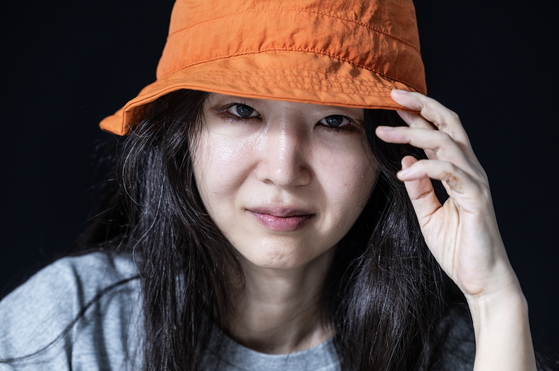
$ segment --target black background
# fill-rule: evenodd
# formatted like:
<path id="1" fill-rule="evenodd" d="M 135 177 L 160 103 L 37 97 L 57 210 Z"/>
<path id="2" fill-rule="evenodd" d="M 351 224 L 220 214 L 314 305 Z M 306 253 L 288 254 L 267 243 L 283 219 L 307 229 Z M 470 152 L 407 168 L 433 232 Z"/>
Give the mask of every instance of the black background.
<path id="1" fill-rule="evenodd" d="M 5 294 L 28 274 L 63 251 L 70 244 L 93 209 L 96 185 L 104 177 L 94 157 L 97 142 L 102 139 L 116 140 L 98 129 L 98 121 L 119 108 L 155 78 L 155 68 L 164 44 L 173 2 L 168 0 L 141 0 L 53 1 L 30 0 L 5 4 L 2 13 L 0 152 L 0 293 Z M 429 94 L 460 115 L 478 157 L 488 173 L 500 228 L 512 262 L 529 303 L 533 335 L 555 349 L 559 349 L 559 312 L 558 231 L 558 122 L 556 114 L 559 78 L 556 50 L 559 45 L 557 1 L 475 1 L 417 0 L 416 5 Z"/>

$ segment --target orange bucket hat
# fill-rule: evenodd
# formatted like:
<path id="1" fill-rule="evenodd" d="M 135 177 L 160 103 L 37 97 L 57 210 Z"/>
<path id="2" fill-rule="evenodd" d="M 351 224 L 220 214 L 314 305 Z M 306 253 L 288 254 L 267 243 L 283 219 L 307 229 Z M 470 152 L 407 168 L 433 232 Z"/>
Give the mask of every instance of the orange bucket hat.
<path id="1" fill-rule="evenodd" d="M 411 0 L 287 0 L 280 1 L 260 0 L 177 0 L 173 8 L 168 38 L 157 69 L 157 80 L 146 87 L 120 110 L 100 123 L 101 129 L 120 135 L 127 134 L 137 120 L 136 113 L 138 108 L 170 92 L 182 89 L 190 89 L 246 97 L 352 107 L 409 110 L 395 103 L 390 97 L 390 90 L 397 89 L 426 93 L 424 68 L 421 58 L 415 10 Z"/>

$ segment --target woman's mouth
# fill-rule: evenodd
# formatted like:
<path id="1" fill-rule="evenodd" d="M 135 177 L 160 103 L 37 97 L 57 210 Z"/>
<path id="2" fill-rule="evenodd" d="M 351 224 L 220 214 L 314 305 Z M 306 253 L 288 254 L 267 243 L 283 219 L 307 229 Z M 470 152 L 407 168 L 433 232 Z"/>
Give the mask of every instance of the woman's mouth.
<path id="1" fill-rule="evenodd" d="M 315 214 L 304 213 L 306 212 L 302 210 L 286 209 L 275 210 L 249 209 L 248 212 L 255 217 L 256 220 L 265 227 L 274 231 L 293 231 L 303 227 Z"/>

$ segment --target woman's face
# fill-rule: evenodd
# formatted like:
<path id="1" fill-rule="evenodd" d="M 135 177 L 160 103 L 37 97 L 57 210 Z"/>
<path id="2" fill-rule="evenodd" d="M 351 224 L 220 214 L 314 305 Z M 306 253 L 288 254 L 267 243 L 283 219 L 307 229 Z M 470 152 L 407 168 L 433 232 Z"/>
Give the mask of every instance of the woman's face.
<path id="1" fill-rule="evenodd" d="M 195 152 L 194 169 L 196 183 L 206 209 L 223 234 L 246 260 L 259 267 L 288 269 L 302 266 L 329 251 L 350 229 L 366 204 L 377 174 L 376 166 L 364 135 L 362 109 L 233 97 L 212 93 L 204 106 L 205 120 Z"/>

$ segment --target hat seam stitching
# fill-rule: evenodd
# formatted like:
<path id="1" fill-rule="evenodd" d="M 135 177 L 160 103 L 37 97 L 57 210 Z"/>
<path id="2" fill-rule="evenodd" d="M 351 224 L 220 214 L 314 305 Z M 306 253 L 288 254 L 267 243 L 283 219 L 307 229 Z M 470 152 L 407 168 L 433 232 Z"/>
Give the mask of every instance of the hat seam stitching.
<path id="1" fill-rule="evenodd" d="M 376 88 L 359 84 L 354 88 L 349 87 L 341 88 L 344 92 L 352 93 L 373 92 L 382 92 L 386 90 L 384 89 Z M 290 82 L 296 81 L 302 81 L 299 79 L 292 79 L 286 78 L 282 80 L 291 85 Z M 250 79 L 246 79 L 247 83 L 242 83 L 237 82 L 238 85 L 249 86 L 255 86 L 252 84 L 248 84 L 249 81 L 251 81 Z M 321 82 L 327 82 L 328 80 L 316 77 L 315 80 L 319 80 Z M 326 86 L 328 85 L 322 84 L 320 86 Z M 282 76 L 273 76 L 279 78 Z M 323 91 L 328 92 L 328 90 L 320 90 Z M 302 82 L 299 84 L 304 85 L 304 83 Z M 331 86 L 331 88 L 335 88 L 335 86 Z M 306 90 L 313 90 L 311 89 L 305 89 Z M 373 81 L 372 79 L 367 81 Z M 254 81 L 258 79 L 253 79 Z"/>
<path id="2" fill-rule="evenodd" d="M 384 89 L 366 88 L 358 89 L 347 87 L 343 87 L 336 90 L 334 86 L 327 89 L 325 87 L 321 89 L 320 87 L 312 89 L 307 88 L 304 83 L 301 82 L 297 84 L 303 87 L 298 87 L 292 84 L 292 82 L 298 83 L 297 80 L 284 80 L 289 88 L 298 88 L 302 90 L 309 91 L 317 91 L 328 93 L 338 93 L 357 94 L 374 93 L 374 95 L 382 95 L 387 97 L 391 94 L 378 94 L 384 92 Z M 238 86 L 263 86 L 265 85 L 250 84 L 248 81 L 243 83 L 237 83 Z M 286 88 L 284 87 L 276 87 L 283 90 Z"/>
<path id="3" fill-rule="evenodd" d="M 408 85 L 412 87 L 418 91 L 422 91 L 414 85 L 408 82 L 403 81 L 386 74 L 373 69 L 368 68 L 363 65 L 355 63 L 348 59 L 337 56 L 321 51 L 314 50 L 308 49 L 284 48 L 273 48 L 264 50 L 254 51 L 239 53 L 231 55 L 226 55 L 218 57 L 213 58 L 208 60 L 197 62 L 179 68 L 172 72 L 168 73 L 163 76 L 185 69 L 198 65 L 218 60 L 245 55 L 257 54 L 265 52 L 278 51 L 301 51 L 318 54 L 325 55 L 333 58 L 350 64 L 354 66 L 373 72 L 382 76 L 401 83 Z"/>
<path id="4" fill-rule="evenodd" d="M 403 39 L 377 28 L 364 23 L 349 19 L 349 18 L 327 13 L 325 12 L 311 11 L 299 8 L 275 8 L 277 9 L 255 10 L 249 10 L 241 12 L 230 13 L 198 22 L 180 29 L 168 34 L 168 39 L 176 34 L 198 25 L 219 19 L 236 15 L 250 13 L 261 13 L 288 10 L 286 11 L 305 13 L 322 15 L 323 16 L 334 18 L 356 24 L 363 27 L 401 42 L 411 47 L 420 54 L 421 54 L 420 50 L 413 44 Z"/>
<path id="5" fill-rule="evenodd" d="M 266 74 L 267 76 L 280 77 L 282 76 L 272 74 L 267 72 L 278 71 L 284 71 L 288 73 L 288 74 L 294 71 L 307 72 L 319 75 L 327 75 L 327 73 L 320 73 L 313 70 L 301 69 L 293 69 L 276 68 L 272 69 L 253 71 L 252 72 L 260 74 Z M 350 78 L 344 77 L 332 76 L 327 79 L 323 79 L 319 77 L 314 77 L 322 81 L 327 81 L 333 79 L 333 80 L 342 81 L 346 80 L 348 81 L 366 83 L 371 82 L 375 82 L 375 79 L 368 79 Z M 225 72 L 220 70 L 210 70 L 214 73 L 225 74 L 230 74 L 230 71 Z M 296 73 L 292 73 L 293 76 L 298 76 Z M 236 73 L 240 75 L 242 73 Z"/>

